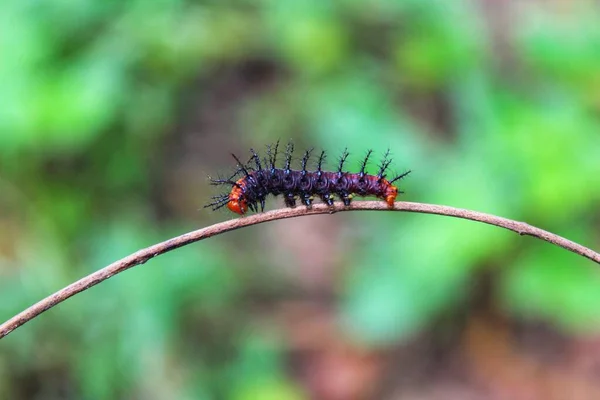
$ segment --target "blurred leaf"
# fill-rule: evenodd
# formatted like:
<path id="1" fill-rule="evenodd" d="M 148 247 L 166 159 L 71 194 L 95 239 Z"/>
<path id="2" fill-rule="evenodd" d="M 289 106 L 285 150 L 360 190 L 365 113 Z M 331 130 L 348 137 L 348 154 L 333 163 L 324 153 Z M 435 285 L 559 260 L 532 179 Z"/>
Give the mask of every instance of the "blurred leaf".
<path id="1" fill-rule="evenodd" d="M 298 2 L 290 0 L 270 1 L 268 11 L 265 16 L 271 24 L 272 34 L 275 44 L 281 51 L 286 58 L 300 73 L 319 74 L 330 72 L 340 66 L 348 54 L 347 32 L 344 25 L 337 18 L 332 6 L 324 2 L 313 0 Z"/>
<path id="2" fill-rule="evenodd" d="M 394 53 L 397 73 L 402 81 L 426 91 L 444 84 L 456 76 L 468 72 L 470 68 L 481 62 L 483 58 L 483 36 L 474 34 L 477 25 L 476 18 L 461 1 L 450 1 L 430 0 L 428 1 L 407 3 L 408 23 L 399 33 L 394 45 Z M 470 24 L 460 23 L 467 19 L 472 20 Z"/>
<path id="3" fill-rule="evenodd" d="M 263 399 L 272 399 L 299 400 L 305 398 L 295 386 L 281 375 L 282 368 L 279 351 L 279 345 L 275 342 L 271 342 L 264 336 L 249 335 L 243 338 L 241 352 L 237 361 L 233 366 L 232 376 L 236 381 L 232 388 L 231 398 L 238 400 Z"/>
<path id="4" fill-rule="evenodd" d="M 543 9 L 537 9 L 535 13 L 531 12 L 526 14 L 535 19 L 533 23 L 523 21 L 519 24 L 520 32 L 517 42 L 520 46 L 521 54 L 530 65 L 538 71 L 567 84 L 573 84 L 577 89 L 586 90 L 586 86 L 597 81 L 599 74 L 597 66 L 600 62 L 600 27 L 597 23 L 600 13 L 598 7 L 589 6 L 584 3 L 574 3 L 566 13 L 551 13 Z"/>
<path id="5" fill-rule="evenodd" d="M 600 317 L 597 311 L 600 306 L 600 276 L 595 268 L 589 265 L 588 261 L 581 259 L 566 251 L 546 245 L 536 250 L 531 250 L 524 254 L 504 275 L 502 283 L 502 296 L 507 306 L 518 315 L 532 319 L 542 318 L 571 333 L 588 333 L 600 329 Z"/>
<path id="6" fill-rule="evenodd" d="M 295 386 L 288 382 L 282 381 L 267 381 L 265 382 L 257 383 L 240 389 L 240 392 L 233 394 L 231 398 L 235 400 L 254 400 L 258 399 L 263 400 L 298 400 L 307 399 Z"/>

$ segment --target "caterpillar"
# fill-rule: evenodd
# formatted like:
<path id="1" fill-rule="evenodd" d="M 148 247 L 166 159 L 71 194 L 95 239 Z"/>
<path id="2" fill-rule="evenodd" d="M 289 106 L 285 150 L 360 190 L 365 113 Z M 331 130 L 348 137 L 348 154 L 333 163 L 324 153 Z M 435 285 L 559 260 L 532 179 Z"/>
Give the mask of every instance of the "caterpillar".
<path id="1" fill-rule="evenodd" d="M 291 169 L 292 156 L 294 149 L 292 141 L 286 145 L 284 167 L 279 169 L 276 165 L 279 146 L 279 140 L 274 146 L 266 145 L 266 157 L 262 160 L 254 149 L 250 149 L 251 156 L 246 166 L 236 155 L 232 154 L 237 164 L 236 172 L 228 179 L 213 179 L 209 177 L 211 185 L 226 185 L 231 187 L 230 192 L 212 197 L 212 202 L 205 206 L 216 210 L 226 206 L 230 211 L 242 215 L 249 211 L 264 211 L 266 196 L 283 194 L 285 206 L 295 207 L 298 197 L 303 205 L 310 208 L 314 198 L 318 197 L 329 206 L 333 206 L 335 196 L 340 198 L 345 206 L 349 206 L 353 196 L 374 196 L 384 200 L 391 209 L 397 196 L 401 192 L 393 183 L 408 175 L 411 171 L 404 172 L 389 180 L 385 176 L 391 162 L 389 149 L 385 154 L 376 175 L 366 174 L 366 168 L 373 151 L 368 149 L 358 173 L 344 172 L 344 165 L 349 155 L 346 148 L 339 159 L 337 171 L 332 172 L 323 170 L 326 155 L 326 151 L 321 151 L 316 164 L 316 170 L 310 172 L 307 168 L 313 149 L 307 150 L 302 157 L 300 170 Z"/>

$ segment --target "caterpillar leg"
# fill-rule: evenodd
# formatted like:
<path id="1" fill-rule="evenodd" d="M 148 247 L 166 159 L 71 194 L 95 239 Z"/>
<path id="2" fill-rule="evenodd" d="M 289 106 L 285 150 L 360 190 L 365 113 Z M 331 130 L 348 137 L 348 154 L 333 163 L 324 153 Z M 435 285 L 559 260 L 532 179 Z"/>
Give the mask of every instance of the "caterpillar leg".
<path id="1" fill-rule="evenodd" d="M 296 199 L 294 194 L 292 193 L 285 193 L 284 196 L 284 201 L 286 206 L 292 208 L 296 207 Z"/>
<path id="2" fill-rule="evenodd" d="M 307 208 L 311 208 L 313 200 L 313 198 L 311 194 L 307 193 L 303 193 L 301 196 L 301 200 L 302 204 L 306 206 Z"/>
<path id="3" fill-rule="evenodd" d="M 321 196 L 322 201 L 328 205 L 330 207 L 334 205 L 334 198 L 330 193 L 326 193 L 322 195 Z"/>
<path id="4" fill-rule="evenodd" d="M 346 207 L 350 206 L 352 198 L 352 195 L 349 193 L 345 191 L 343 191 L 340 193 L 340 197 Z"/>

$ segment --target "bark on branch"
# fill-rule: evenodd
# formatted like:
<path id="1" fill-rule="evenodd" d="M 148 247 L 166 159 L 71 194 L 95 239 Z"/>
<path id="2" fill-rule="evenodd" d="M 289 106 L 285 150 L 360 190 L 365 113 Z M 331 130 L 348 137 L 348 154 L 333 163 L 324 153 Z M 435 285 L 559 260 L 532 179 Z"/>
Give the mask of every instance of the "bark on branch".
<path id="1" fill-rule="evenodd" d="M 276 220 L 308 215 L 323 214 L 344 211 L 372 210 L 385 211 L 399 211 L 443 215 L 481 222 L 508 229 L 522 235 L 532 236 L 556 245 L 580 255 L 600 264 L 600 254 L 588 248 L 549 232 L 524 223 L 484 213 L 469 210 L 430 204 L 407 202 L 396 202 L 393 210 L 389 209 L 383 201 L 355 201 L 349 208 L 338 202 L 331 208 L 324 204 L 314 204 L 311 210 L 303 207 L 279 209 L 242 218 L 233 219 L 181 235 L 138 251 L 99 270 L 71 284 L 33 305 L 0 325 L 0 340 L 17 328 L 49 309 L 71 297 L 117 274 L 135 266 L 143 264 L 152 258 L 188 244 L 230 231 L 248 226 Z"/>

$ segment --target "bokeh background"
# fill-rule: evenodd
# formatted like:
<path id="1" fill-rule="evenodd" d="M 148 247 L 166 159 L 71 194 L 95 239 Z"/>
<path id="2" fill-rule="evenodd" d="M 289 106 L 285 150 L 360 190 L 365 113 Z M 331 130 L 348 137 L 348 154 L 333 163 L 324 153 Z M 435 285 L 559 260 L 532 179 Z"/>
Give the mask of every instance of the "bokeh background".
<path id="1" fill-rule="evenodd" d="M 0 320 L 4 320 L 65 285 L 143 247 L 184 232 L 236 216 L 201 208 L 215 193 L 206 176 L 232 171 L 231 151 L 246 156 L 249 148 L 293 139 L 298 149 L 313 147 L 329 150 L 329 167 L 347 145 L 353 170 L 369 147 L 379 156 L 390 147 L 396 171 L 414 170 L 401 184 L 405 199 L 474 209 L 534 224 L 598 250 L 600 242 L 600 8 L 594 1 L 416 0 L 107 1 L 79 0 L 3 0 L 0 15 Z M 107 281 L 49 311 L 0 341 L 0 399 L 323 399 L 600 399 L 600 270 L 592 262 L 538 240 L 480 224 L 437 216 L 360 212 L 279 221 L 222 235 L 169 253 Z"/>

